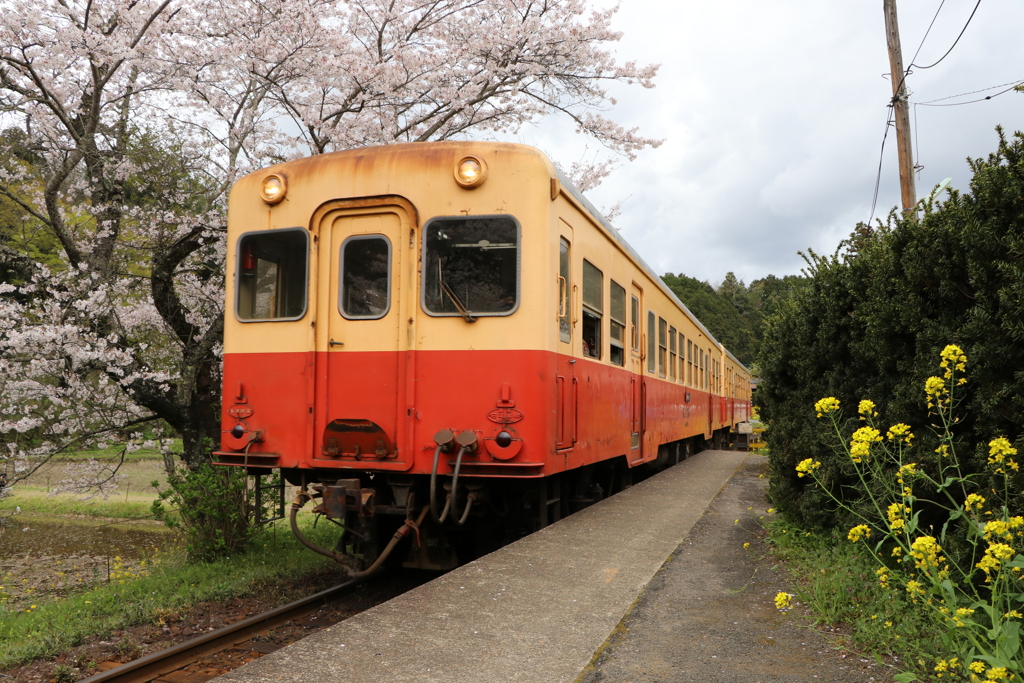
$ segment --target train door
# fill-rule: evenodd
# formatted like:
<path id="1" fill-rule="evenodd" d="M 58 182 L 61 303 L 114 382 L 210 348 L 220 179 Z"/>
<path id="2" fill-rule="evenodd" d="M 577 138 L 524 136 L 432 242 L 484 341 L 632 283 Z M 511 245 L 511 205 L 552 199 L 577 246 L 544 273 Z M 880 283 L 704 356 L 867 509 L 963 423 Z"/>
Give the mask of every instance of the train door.
<path id="1" fill-rule="evenodd" d="M 315 457 L 336 461 L 352 459 L 374 462 L 379 469 L 408 469 L 413 463 L 410 419 L 412 402 L 410 344 L 416 308 L 415 271 L 416 262 L 411 213 L 398 204 L 328 211 L 320 221 L 319 243 L 317 347 L 327 352 L 318 354 L 318 403 L 321 407 Z"/>
<path id="2" fill-rule="evenodd" d="M 643 369 L 644 355 L 644 336 L 642 330 L 642 313 L 643 309 L 642 290 L 636 283 L 632 283 L 630 290 L 629 329 L 631 388 L 630 394 L 631 410 L 631 448 L 629 461 L 642 461 L 644 452 L 645 413 L 645 382 Z"/>
<path id="3" fill-rule="evenodd" d="M 714 433 L 715 415 L 715 396 L 712 387 L 711 358 L 709 354 L 702 351 L 702 381 L 704 390 L 707 392 L 707 417 L 706 438 L 711 439 Z"/>
<path id="4" fill-rule="evenodd" d="M 558 333 L 556 379 L 556 415 L 555 444 L 557 450 L 567 451 L 573 448 L 576 438 L 577 389 L 575 374 L 574 342 L 573 297 L 574 281 L 572 275 L 572 261 L 571 254 L 573 233 L 570 225 L 560 220 L 561 235 L 559 241 L 558 274 L 556 278 Z"/>

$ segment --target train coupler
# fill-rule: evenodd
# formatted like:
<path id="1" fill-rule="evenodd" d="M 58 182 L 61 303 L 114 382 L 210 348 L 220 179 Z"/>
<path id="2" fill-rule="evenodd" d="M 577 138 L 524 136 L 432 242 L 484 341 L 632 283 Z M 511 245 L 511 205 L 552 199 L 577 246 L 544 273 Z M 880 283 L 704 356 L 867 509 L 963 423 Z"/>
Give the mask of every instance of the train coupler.
<path id="1" fill-rule="evenodd" d="M 360 479 L 342 479 L 331 485 L 323 485 L 321 503 L 313 511 L 329 518 L 344 521 L 350 513 L 354 514 L 360 517 L 373 517 L 375 512 L 375 490 L 371 488 L 362 488 Z"/>

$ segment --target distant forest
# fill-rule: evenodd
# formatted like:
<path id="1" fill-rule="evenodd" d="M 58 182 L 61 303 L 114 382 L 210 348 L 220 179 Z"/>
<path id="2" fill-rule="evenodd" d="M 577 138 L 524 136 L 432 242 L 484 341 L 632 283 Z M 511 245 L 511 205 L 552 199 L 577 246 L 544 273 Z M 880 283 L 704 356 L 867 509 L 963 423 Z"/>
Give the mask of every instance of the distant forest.
<path id="1" fill-rule="evenodd" d="M 755 280 L 748 287 L 730 271 L 721 284 L 716 287 L 681 273 L 677 274 L 668 273 L 662 276 L 664 282 L 721 343 L 749 368 L 755 363 L 762 338 L 763 320 L 775 312 L 781 303 L 791 298 L 794 291 L 808 282 L 804 276 L 790 275 L 781 278 L 771 275 Z"/>

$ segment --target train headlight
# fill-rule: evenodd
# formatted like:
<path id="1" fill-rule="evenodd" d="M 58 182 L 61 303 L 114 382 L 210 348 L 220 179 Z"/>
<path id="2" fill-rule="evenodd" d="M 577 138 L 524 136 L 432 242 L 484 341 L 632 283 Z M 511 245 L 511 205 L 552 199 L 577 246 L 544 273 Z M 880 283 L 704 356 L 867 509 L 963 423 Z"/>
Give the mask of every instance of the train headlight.
<path id="1" fill-rule="evenodd" d="M 260 192 L 261 196 L 265 202 L 271 205 L 275 205 L 284 199 L 287 191 L 287 185 L 286 176 L 277 173 L 266 176 L 261 185 Z"/>
<path id="2" fill-rule="evenodd" d="M 485 181 L 487 174 L 487 167 L 485 163 L 481 158 L 471 155 L 462 158 L 457 164 L 455 168 L 455 178 L 458 184 L 463 187 L 469 189 L 480 186 Z"/>

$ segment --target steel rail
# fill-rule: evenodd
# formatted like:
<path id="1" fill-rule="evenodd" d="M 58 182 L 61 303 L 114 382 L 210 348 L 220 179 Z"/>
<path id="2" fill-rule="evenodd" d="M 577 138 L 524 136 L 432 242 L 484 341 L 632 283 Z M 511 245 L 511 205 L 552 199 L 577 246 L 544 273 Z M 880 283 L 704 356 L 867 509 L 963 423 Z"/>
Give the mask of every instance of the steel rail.
<path id="1" fill-rule="evenodd" d="M 321 604 L 345 592 L 363 579 L 354 579 L 304 598 L 199 636 L 84 679 L 78 683 L 147 683 L 163 675 L 182 668 L 198 659 L 224 650 L 250 639 L 260 632 L 315 609 Z"/>

